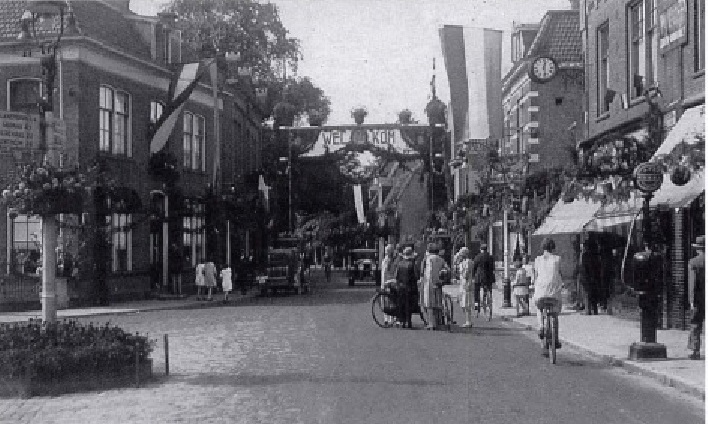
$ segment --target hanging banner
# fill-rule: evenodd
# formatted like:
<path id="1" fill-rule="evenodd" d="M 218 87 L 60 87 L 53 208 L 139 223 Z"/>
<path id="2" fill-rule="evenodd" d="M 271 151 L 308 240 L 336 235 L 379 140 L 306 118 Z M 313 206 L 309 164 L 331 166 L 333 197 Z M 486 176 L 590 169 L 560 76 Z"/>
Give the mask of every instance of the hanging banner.
<path id="1" fill-rule="evenodd" d="M 357 215 L 358 222 L 361 224 L 365 224 L 366 222 L 364 211 L 363 199 L 362 192 L 362 188 L 360 184 L 353 185 L 355 207 Z"/>
<path id="2" fill-rule="evenodd" d="M 371 125 L 367 126 L 316 127 L 319 132 L 318 138 L 311 150 L 302 155 L 308 157 L 321 156 L 327 152 L 332 153 L 337 151 L 345 147 L 350 144 L 359 145 L 364 145 L 371 144 L 377 148 L 390 149 L 398 153 L 415 156 L 416 152 L 408 146 L 404 140 L 400 129 L 392 125 L 385 125 L 377 126 Z M 407 129 L 410 131 L 418 130 L 421 135 L 425 134 L 426 126 L 411 126 Z M 303 130 L 307 130 L 306 126 Z"/>

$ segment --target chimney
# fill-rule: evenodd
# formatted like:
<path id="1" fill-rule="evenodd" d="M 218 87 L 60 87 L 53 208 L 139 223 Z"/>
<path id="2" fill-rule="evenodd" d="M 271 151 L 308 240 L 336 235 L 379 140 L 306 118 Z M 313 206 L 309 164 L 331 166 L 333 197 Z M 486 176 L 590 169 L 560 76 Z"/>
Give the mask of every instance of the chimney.
<path id="1" fill-rule="evenodd" d="M 580 0 L 569 0 L 571 8 L 570 6 L 571 11 L 572 10 L 580 10 Z"/>

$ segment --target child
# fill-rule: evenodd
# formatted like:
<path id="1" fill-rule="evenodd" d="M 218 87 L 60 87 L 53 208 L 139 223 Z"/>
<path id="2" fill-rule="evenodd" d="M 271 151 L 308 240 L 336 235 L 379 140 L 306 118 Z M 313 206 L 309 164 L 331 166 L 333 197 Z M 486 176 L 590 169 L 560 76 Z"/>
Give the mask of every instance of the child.
<path id="1" fill-rule="evenodd" d="M 220 276 L 222 284 L 222 288 L 224 293 L 224 302 L 228 301 L 228 296 L 230 292 L 233 288 L 232 283 L 232 273 L 231 269 L 228 265 L 220 271 Z"/>
<path id="2" fill-rule="evenodd" d="M 528 287 L 526 271 L 520 262 L 516 262 L 516 272 L 513 284 L 513 288 L 516 301 L 516 306 L 517 316 L 527 315 L 529 311 L 528 301 L 529 287 Z"/>

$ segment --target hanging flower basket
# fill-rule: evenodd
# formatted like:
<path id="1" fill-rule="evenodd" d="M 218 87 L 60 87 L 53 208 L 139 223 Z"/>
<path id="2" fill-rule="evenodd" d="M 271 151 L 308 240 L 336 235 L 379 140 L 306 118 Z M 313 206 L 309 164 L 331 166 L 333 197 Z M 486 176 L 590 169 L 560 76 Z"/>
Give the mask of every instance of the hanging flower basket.
<path id="1" fill-rule="evenodd" d="M 368 115 L 368 110 L 367 112 L 366 108 L 360 107 L 361 108 L 356 108 L 352 110 L 351 115 L 354 119 L 356 124 L 358 125 L 362 125 L 366 116 Z"/>
<path id="2" fill-rule="evenodd" d="M 445 111 L 446 113 L 446 105 L 440 100 L 436 98 L 430 100 L 426 106 L 425 111 L 430 125 L 443 124 L 446 122 Z"/>
<path id="3" fill-rule="evenodd" d="M 413 123 L 412 122 L 412 113 L 409 109 L 405 109 L 398 113 L 399 122 L 400 124 L 404 124 L 404 125 Z"/>
<path id="4" fill-rule="evenodd" d="M 148 164 L 148 174 L 169 184 L 175 183 L 179 178 L 179 174 L 177 160 L 171 153 L 164 151 L 160 151 L 150 156 Z"/>
<path id="5" fill-rule="evenodd" d="M 285 126 L 292 126 L 295 116 L 297 112 L 295 106 L 287 102 L 278 102 L 274 107 L 273 111 L 274 123 L 276 127 Z"/>
<path id="6" fill-rule="evenodd" d="M 27 165 L 21 169 L 17 180 L 3 189 L 1 202 L 7 207 L 16 209 L 19 214 L 44 215 L 81 213 L 83 209 L 83 195 L 91 190 L 91 185 L 86 175 L 75 170 L 62 170 L 47 166 L 39 166 Z"/>

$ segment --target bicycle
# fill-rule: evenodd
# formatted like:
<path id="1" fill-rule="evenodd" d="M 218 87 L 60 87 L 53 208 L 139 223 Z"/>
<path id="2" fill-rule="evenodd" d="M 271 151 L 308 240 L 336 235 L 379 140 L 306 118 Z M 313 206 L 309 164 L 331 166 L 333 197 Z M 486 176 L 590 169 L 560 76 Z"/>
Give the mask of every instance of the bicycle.
<path id="1" fill-rule="evenodd" d="M 486 316 L 488 321 L 491 321 L 492 317 L 492 306 L 493 302 L 492 297 L 492 291 L 491 287 L 486 287 L 486 286 L 482 288 L 482 299 L 477 303 L 476 312 L 476 317 L 480 317 L 480 312 L 483 311 L 483 315 Z"/>
<path id="2" fill-rule="evenodd" d="M 558 332 L 558 315 L 556 311 L 558 304 L 558 300 L 551 297 L 543 297 L 537 300 L 537 306 L 542 313 L 542 329 L 543 339 L 542 343 L 544 356 L 548 356 L 551 364 L 556 364 L 556 351 L 559 347 Z"/>
<path id="3" fill-rule="evenodd" d="M 400 305 L 398 305 L 397 295 L 394 290 L 388 289 L 377 289 L 375 294 L 372 299 L 372 316 L 375 323 L 382 328 L 389 328 L 394 326 L 394 322 L 390 318 L 400 316 Z M 421 309 L 418 313 L 424 325 L 428 324 Z"/>

